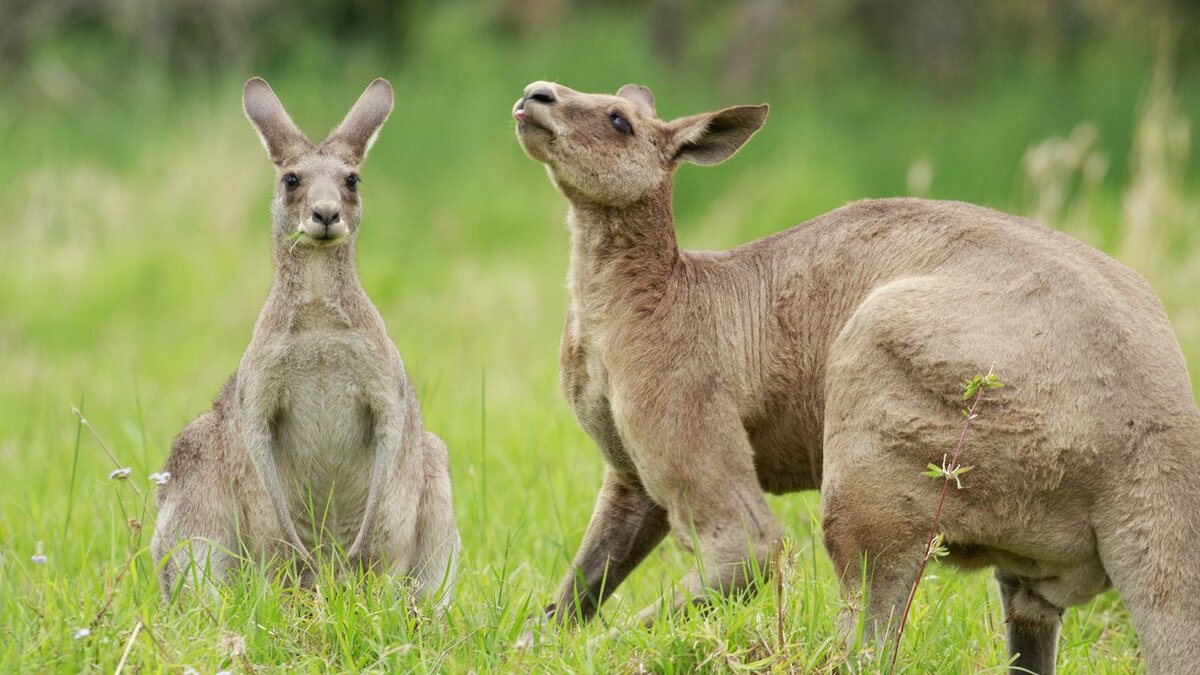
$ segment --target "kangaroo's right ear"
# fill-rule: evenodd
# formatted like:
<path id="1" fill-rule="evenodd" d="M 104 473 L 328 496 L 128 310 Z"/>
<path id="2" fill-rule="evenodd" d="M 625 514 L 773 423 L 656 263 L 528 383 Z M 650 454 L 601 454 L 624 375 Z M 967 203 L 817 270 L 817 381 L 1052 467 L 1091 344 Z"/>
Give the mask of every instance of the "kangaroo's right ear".
<path id="1" fill-rule="evenodd" d="M 766 104 L 752 106 L 735 106 L 711 113 L 693 115 L 675 120 L 669 123 L 671 149 L 674 163 L 685 161 L 701 165 L 712 165 L 723 161 L 735 153 L 759 130 L 766 120 L 768 109 Z"/>
<path id="2" fill-rule="evenodd" d="M 288 116 L 281 103 L 268 84 L 262 78 L 254 77 L 246 82 L 243 92 L 243 106 L 246 115 L 257 131 L 271 159 L 276 165 L 281 166 L 313 146 Z"/>

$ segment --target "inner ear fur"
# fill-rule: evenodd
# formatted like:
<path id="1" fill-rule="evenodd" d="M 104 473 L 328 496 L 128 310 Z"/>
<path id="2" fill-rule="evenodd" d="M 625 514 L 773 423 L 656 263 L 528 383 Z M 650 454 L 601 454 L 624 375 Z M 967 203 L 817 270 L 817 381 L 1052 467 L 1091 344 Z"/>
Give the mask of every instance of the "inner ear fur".
<path id="1" fill-rule="evenodd" d="M 678 119 L 670 123 L 674 151 L 672 159 L 676 162 L 686 161 L 701 165 L 713 165 L 725 160 L 737 152 L 764 124 L 768 113 L 768 104 L 729 107 L 716 112 L 699 114 Z"/>
<path id="2" fill-rule="evenodd" d="M 280 101 L 266 81 L 258 77 L 253 77 L 244 84 L 243 95 L 243 107 L 245 114 L 256 130 L 271 160 L 277 165 L 282 165 L 311 147 L 311 144 L 290 118 Z"/>
<path id="3" fill-rule="evenodd" d="M 386 79 L 378 78 L 369 85 L 342 121 L 330 134 L 324 143 L 346 158 L 351 163 L 356 165 L 362 162 L 376 139 L 380 129 L 392 111 L 394 102 L 393 88 Z"/>

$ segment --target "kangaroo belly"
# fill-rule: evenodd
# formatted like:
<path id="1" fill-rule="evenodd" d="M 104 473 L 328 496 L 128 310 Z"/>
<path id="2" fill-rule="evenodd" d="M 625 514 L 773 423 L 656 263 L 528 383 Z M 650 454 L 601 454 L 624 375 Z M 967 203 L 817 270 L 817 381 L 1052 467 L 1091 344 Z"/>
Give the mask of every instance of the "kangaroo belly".
<path id="1" fill-rule="evenodd" d="M 289 510 L 302 540 L 310 546 L 334 542 L 347 549 L 353 541 L 364 518 L 373 464 L 373 424 L 365 389 L 374 383 L 362 376 L 362 371 L 353 355 L 332 349 L 322 349 L 305 364 L 298 364 L 290 371 L 284 384 L 280 412 L 276 422 L 276 460 L 288 499 Z"/>

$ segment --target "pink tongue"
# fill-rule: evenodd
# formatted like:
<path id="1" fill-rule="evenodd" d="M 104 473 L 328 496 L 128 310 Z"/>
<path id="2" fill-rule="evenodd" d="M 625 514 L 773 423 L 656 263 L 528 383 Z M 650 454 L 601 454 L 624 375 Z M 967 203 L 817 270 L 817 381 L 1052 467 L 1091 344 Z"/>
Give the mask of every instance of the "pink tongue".
<path id="1" fill-rule="evenodd" d="M 523 109 L 519 109 L 514 112 L 514 115 L 518 121 L 523 121 L 525 117 L 525 112 Z"/>

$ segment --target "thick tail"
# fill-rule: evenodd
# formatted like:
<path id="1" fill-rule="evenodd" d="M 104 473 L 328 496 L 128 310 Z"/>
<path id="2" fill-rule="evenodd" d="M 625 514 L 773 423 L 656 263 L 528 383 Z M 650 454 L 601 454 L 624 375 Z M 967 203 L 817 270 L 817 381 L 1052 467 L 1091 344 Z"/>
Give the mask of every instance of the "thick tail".
<path id="1" fill-rule="evenodd" d="M 1109 576 L 1132 616 L 1149 673 L 1193 673 L 1200 664 L 1200 555 L 1200 410 L 1181 424 L 1155 425 L 1135 435 L 1128 467 L 1113 473 L 1107 499 L 1097 498 L 1096 530 L 1102 561 Z"/>

